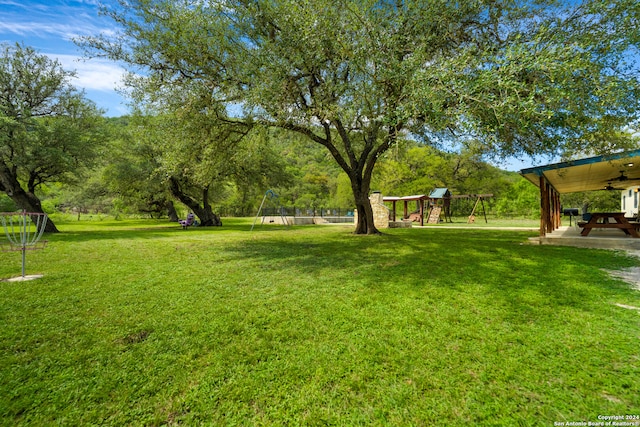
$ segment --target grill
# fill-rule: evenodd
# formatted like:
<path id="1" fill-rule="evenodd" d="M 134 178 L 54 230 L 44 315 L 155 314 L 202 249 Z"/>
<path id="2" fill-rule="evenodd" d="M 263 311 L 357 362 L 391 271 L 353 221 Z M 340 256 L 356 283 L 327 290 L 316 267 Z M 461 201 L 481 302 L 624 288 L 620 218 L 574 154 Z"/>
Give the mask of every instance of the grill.
<path id="1" fill-rule="evenodd" d="M 565 216 L 569 216 L 570 220 L 570 227 L 572 224 L 572 218 L 575 217 L 579 216 L 579 209 L 577 208 L 566 208 L 568 209 L 563 209 L 563 215 Z"/>

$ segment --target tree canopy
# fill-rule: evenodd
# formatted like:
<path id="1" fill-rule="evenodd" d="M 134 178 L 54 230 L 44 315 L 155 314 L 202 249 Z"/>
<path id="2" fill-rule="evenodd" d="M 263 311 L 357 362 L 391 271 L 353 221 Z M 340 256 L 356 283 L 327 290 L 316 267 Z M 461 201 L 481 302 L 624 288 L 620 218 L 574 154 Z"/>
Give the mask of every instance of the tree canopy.
<path id="1" fill-rule="evenodd" d="M 60 64 L 28 47 L 3 45 L 0 54 L 0 190 L 5 192 L 19 208 L 31 212 L 43 212 L 36 190 L 43 184 L 53 182 L 71 182 L 95 157 L 99 151 L 100 143 L 104 137 L 100 111 L 68 82 L 74 74 L 63 69 Z M 46 231 L 53 232 L 58 231 L 51 219 L 47 224 Z"/>
<path id="2" fill-rule="evenodd" d="M 179 92 L 191 92 L 196 84 L 206 108 L 234 109 L 236 117 L 294 131 L 325 147 L 348 177 L 359 213 L 355 233 L 376 233 L 368 197 L 376 160 L 408 134 L 432 144 L 479 144 L 485 151 L 498 155 L 584 152 L 600 152 L 623 146 L 626 142 L 619 130 L 638 118 L 638 64 L 632 60 L 637 52 L 640 6 L 633 0 L 586 0 L 577 2 L 486 0 L 463 2 L 436 1 L 324 0 L 229 0 L 189 1 L 121 0 L 118 6 L 104 11 L 120 25 L 121 32 L 115 37 L 104 35 L 83 40 L 90 52 L 126 62 L 141 74 L 132 74 L 128 84 L 148 102 L 167 102 Z"/>

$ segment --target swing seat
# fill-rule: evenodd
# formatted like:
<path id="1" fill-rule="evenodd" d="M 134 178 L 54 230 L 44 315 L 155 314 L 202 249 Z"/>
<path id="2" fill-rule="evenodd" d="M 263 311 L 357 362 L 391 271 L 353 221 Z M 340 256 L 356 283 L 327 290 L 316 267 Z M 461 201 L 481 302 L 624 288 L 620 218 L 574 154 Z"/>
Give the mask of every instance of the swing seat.
<path id="1" fill-rule="evenodd" d="M 186 219 L 178 221 L 184 230 L 185 229 L 188 227 L 193 225 L 195 220 L 195 216 L 193 213 L 189 213 Z"/>

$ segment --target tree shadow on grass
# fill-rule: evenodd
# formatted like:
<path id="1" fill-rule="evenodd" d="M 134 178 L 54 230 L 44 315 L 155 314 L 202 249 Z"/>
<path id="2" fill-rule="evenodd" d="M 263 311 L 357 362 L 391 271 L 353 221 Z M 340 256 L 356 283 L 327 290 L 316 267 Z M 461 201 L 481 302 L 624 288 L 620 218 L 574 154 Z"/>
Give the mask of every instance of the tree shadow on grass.
<path id="1" fill-rule="evenodd" d="M 613 265 L 628 265 L 631 261 L 610 251 L 549 246 L 536 246 L 524 244 L 530 233 L 486 230 L 476 231 L 444 230 L 411 230 L 389 232 L 381 236 L 356 236 L 340 233 L 327 234 L 305 240 L 292 238 L 286 234 L 274 234 L 230 246 L 225 250 L 242 259 L 252 259 L 270 271 L 286 268 L 295 268 L 312 280 L 322 281 L 326 278 L 355 281 L 361 288 L 389 292 L 419 292 L 437 288 L 453 295 L 457 293 L 475 293 L 498 304 L 517 307 L 519 311 L 544 307 L 547 314 L 559 307 L 591 311 L 602 308 L 600 300 L 624 289 L 601 270 Z"/>
<path id="2" fill-rule="evenodd" d="M 592 309 L 599 299 L 620 291 L 620 283 L 610 279 L 601 269 L 611 269 L 612 265 L 629 266 L 633 263 L 610 251 L 548 246 L 535 246 L 524 244 L 531 233 L 510 231 L 431 229 L 390 230 L 379 236 L 355 236 L 347 228 L 301 227 L 270 229 L 263 227 L 250 233 L 250 224 L 245 221 L 227 221 L 224 227 L 198 227 L 182 230 L 177 224 L 153 222 L 107 222 L 84 229 L 78 228 L 45 237 L 53 242 L 77 243 L 98 240 L 166 240 L 168 245 L 186 245 L 214 269 L 225 269 L 225 263 L 238 263 L 248 270 L 255 269 L 267 276 L 286 269 L 291 270 L 310 286 L 319 283 L 329 287 L 347 283 L 364 290 L 392 293 L 444 291 L 453 296 L 471 294 L 509 306 L 545 305 L 549 307 L 567 307 Z"/>
<path id="3" fill-rule="evenodd" d="M 51 241 L 80 242 L 95 240 L 148 239 L 171 237 L 189 238 L 191 234 L 200 235 L 250 231 L 251 223 L 246 219 L 239 219 L 233 218 L 228 220 L 223 218 L 223 227 L 207 227 L 193 226 L 183 229 L 180 224 L 166 220 L 151 220 L 147 219 L 98 221 L 86 222 L 58 222 L 60 233 L 52 234 L 45 234 L 44 238 Z"/>

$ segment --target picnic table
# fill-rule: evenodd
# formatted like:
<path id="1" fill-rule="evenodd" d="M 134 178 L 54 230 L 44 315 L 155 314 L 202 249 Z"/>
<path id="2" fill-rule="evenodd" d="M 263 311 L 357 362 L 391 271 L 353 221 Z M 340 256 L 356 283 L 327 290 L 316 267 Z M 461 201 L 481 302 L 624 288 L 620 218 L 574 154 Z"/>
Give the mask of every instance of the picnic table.
<path id="1" fill-rule="evenodd" d="M 592 229 L 597 228 L 616 228 L 633 237 L 640 237 L 636 229 L 640 224 L 630 222 L 625 216 L 625 212 L 593 212 L 588 222 L 579 222 L 578 225 L 582 228 L 581 235 L 584 236 L 588 236 Z M 615 220 L 612 223 L 611 219 Z"/>

